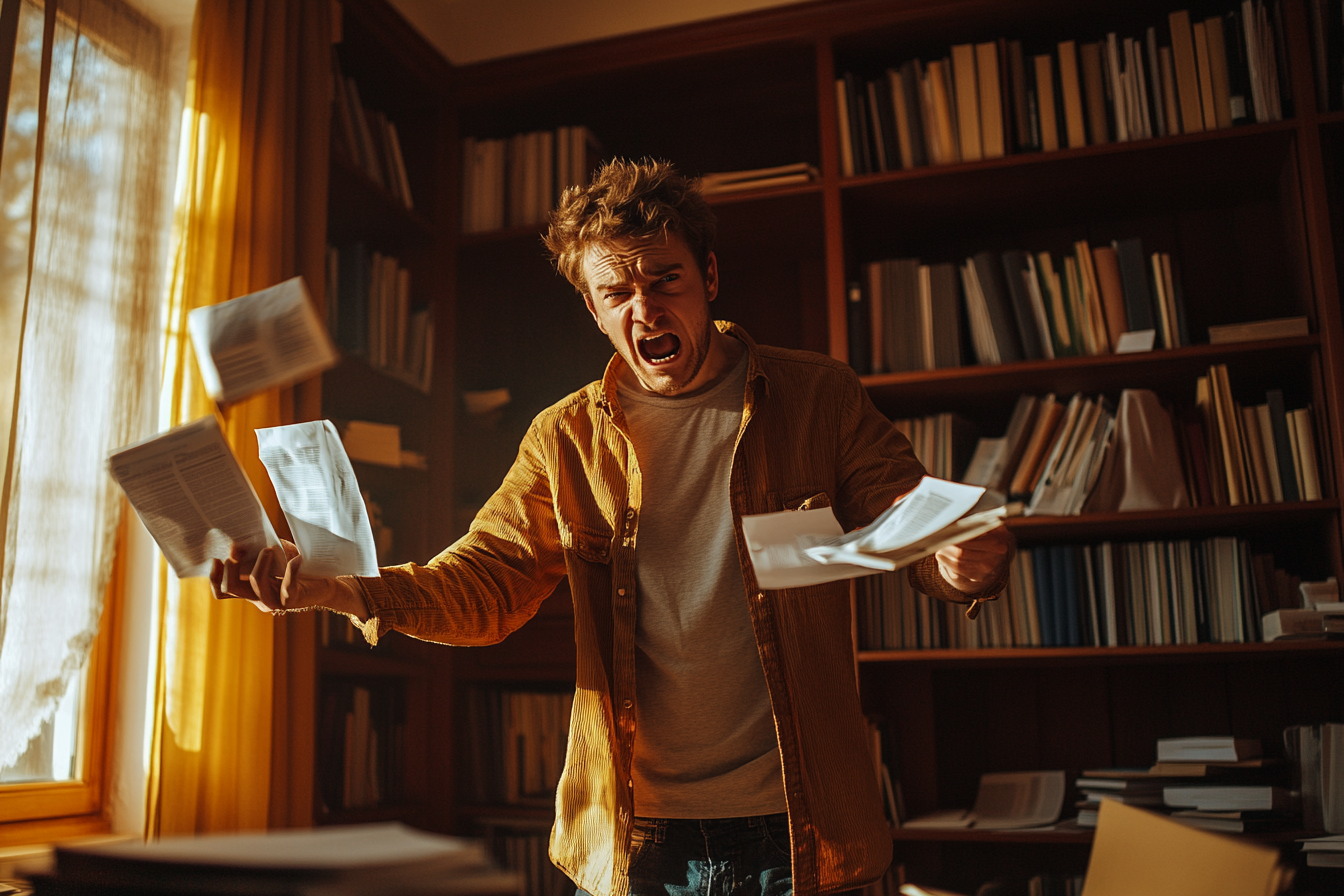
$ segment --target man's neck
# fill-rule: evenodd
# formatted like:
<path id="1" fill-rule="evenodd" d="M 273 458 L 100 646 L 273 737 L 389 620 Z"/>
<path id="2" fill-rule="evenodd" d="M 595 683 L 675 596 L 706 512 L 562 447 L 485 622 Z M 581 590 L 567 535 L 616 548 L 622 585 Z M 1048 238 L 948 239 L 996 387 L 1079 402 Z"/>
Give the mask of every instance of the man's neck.
<path id="1" fill-rule="evenodd" d="M 737 339 L 722 332 L 715 328 L 711 338 L 710 347 L 701 372 L 708 376 L 701 385 L 692 390 L 666 395 L 651 392 L 645 388 L 633 370 L 627 365 L 622 364 L 618 374 L 619 381 L 627 388 L 652 395 L 657 394 L 661 397 L 674 399 L 698 396 L 712 389 L 734 370 L 746 349 L 745 345 Z"/>

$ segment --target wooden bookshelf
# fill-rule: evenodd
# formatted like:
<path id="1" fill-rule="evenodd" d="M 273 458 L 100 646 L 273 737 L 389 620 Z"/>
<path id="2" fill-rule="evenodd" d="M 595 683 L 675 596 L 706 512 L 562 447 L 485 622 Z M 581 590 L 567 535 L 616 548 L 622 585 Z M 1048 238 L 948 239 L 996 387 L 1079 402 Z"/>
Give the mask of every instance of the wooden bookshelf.
<path id="1" fill-rule="evenodd" d="M 454 136 L 449 65 L 382 0 L 341 0 L 341 38 L 332 48 L 340 74 L 356 81 L 363 106 L 384 113 L 397 129 L 411 190 L 412 207 L 353 158 L 339 132 L 339 111 L 332 105 L 326 242 L 339 250 L 358 244 L 396 258 L 410 273 L 410 306 L 434 308 L 436 332 L 435 361 L 429 389 L 373 362 L 367 353 L 343 349 L 340 363 L 320 378 L 321 416 L 339 422 L 355 419 L 400 426 L 402 447 L 426 455 L 427 469 L 353 463 L 361 486 L 377 504 L 394 537 L 382 564 L 427 559 L 443 542 L 450 525 L 432 511 L 452 490 L 453 366 L 451 258 L 456 182 L 448 161 Z M 303 619 L 315 629 L 312 678 L 291 689 L 290 701 L 311 706 L 314 718 L 311 813 L 296 823 L 345 824 L 396 820 L 433 830 L 453 829 L 450 748 L 451 725 L 441 708 L 452 701 L 449 651 L 393 633 L 370 649 L 342 617 L 312 614 Z M 351 746 L 344 736 L 343 716 L 355 687 L 372 693 L 372 717 L 389 705 L 392 713 L 372 728 L 378 736 L 380 793 L 352 806 L 342 801 L 342 765 Z M 340 294 L 339 285 L 327 282 L 321 292 L 326 304 Z"/>
<path id="2" fill-rule="evenodd" d="M 1053 249 L 1076 238 L 1098 243 L 1133 235 L 1180 258 L 1193 345 L 1170 350 L 863 376 L 872 399 L 893 418 L 956 410 L 987 435 L 1001 435 L 1017 395 L 1151 389 L 1171 402 L 1190 404 L 1195 380 L 1213 364 L 1227 364 L 1238 402 L 1280 387 L 1293 407 L 1309 403 L 1315 414 L 1324 497 L 1315 502 L 1015 519 L 1010 525 L 1024 548 L 1047 544 L 1239 535 L 1306 577 L 1344 576 L 1344 350 L 1339 273 L 1344 267 L 1344 112 L 1315 109 L 1303 0 L 1281 0 L 1293 111 L 1285 120 L 1184 135 L 842 177 L 833 80 L 849 70 L 875 74 L 906 59 L 942 57 L 952 44 L 1018 37 L 1033 52 L 1046 52 L 1059 40 L 1139 33 L 1183 5 L 1152 0 L 1079 4 L 1056 0 L 829 0 L 799 4 L 452 69 L 379 0 L 346 0 L 342 66 L 400 129 L 416 205 L 409 212 L 338 153 L 331 160 L 329 240 L 364 240 L 399 257 L 413 273 L 415 295 L 440 312 L 433 387 L 427 396 L 351 357 L 323 379 L 323 415 L 400 422 L 406 446 L 429 454 L 429 471 L 369 471 L 368 480 L 396 498 L 397 560 L 425 560 L 452 541 L 503 474 L 532 415 L 600 375 L 611 351 L 572 288 L 549 268 L 535 226 L 460 235 L 461 136 L 488 138 L 582 123 L 595 132 L 605 157 L 666 157 L 691 174 L 808 162 L 821 172 L 816 182 L 715 197 L 722 290 L 714 314 L 741 323 L 759 342 L 847 356 L 846 289 L 867 262 L 895 256 L 958 262 L 980 249 Z M 1146 647 L 859 651 L 856 666 L 864 709 L 897 726 L 897 773 L 911 813 L 970 804 L 981 772 L 1038 768 L 1085 768 L 1150 762 L 1156 736 L 1227 733 L 1261 737 L 1273 751 L 1284 725 L 1344 718 L 1344 645 L 1297 642 Z M 415 645 L 359 656 L 334 648 L 320 650 L 318 678 L 396 678 L 421 694 L 425 750 L 404 760 L 423 787 L 415 807 L 369 810 L 443 829 L 470 831 L 481 818 L 536 822 L 531 808 L 454 805 L 454 689 L 488 683 L 548 689 L 573 680 L 575 644 L 564 585 L 533 621 L 500 646 L 455 650 Z M 992 872 L 1077 872 L 1086 864 L 1087 832 L 1017 833 L 898 831 L 896 859 L 923 880 L 971 892 Z M 1208 325 L 1291 315 L 1308 317 L 1310 336 L 1228 345 L 1204 345 Z M 458 391 L 508 387 L 513 402 L 487 425 L 458 410 Z M 1233 3 L 1192 6 L 1192 14 L 1213 15 Z M 317 821 L 351 821 L 356 815 L 317 812 Z"/>

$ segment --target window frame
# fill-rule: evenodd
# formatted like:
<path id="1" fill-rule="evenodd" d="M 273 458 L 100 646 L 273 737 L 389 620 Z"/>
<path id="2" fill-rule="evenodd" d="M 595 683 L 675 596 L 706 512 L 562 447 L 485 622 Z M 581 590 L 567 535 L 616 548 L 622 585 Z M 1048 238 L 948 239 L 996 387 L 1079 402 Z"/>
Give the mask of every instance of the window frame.
<path id="1" fill-rule="evenodd" d="M 0 843 L 19 845 L 76 836 L 106 833 L 112 829 L 106 809 L 112 765 L 112 720 L 116 718 L 116 683 L 120 662 L 120 626 L 123 583 L 126 574 L 127 508 L 123 499 L 112 568 L 97 631 L 86 663 L 83 698 L 81 702 L 76 759 L 76 781 L 34 782 L 0 785 Z"/>

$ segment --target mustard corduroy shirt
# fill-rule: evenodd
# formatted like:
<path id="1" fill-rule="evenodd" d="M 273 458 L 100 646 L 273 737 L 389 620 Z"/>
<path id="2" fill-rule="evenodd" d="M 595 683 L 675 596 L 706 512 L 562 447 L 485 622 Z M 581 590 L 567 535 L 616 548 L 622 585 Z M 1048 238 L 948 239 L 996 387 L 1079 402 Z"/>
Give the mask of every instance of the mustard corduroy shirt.
<path id="1" fill-rule="evenodd" d="M 576 687 L 565 767 L 559 785 L 549 856 L 577 885 L 595 896 L 626 896 L 633 798 L 630 772 L 637 720 L 635 669 L 636 561 L 643 490 L 640 472 L 617 397 L 616 376 L 624 362 L 616 355 L 602 378 L 539 414 L 524 437 L 517 459 L 466 535 L 423 566 L 414 564 L 381 569 L 381 576 L 360 578 L 371 618 L 361 626 L 371 643 L 388 630 L 459 646 L 497 643 L 532 617 L 563 576 L 568 576 L 573 598 L 577 654 Z M 892 846 L 877 788 L 855 681 L 848 582 L 766 592 L 757 588 L 739 520 L 744 515 L 830 505 L 845 530 L 863 526 L 916 484 L 925 471 L 906 440 L 874 406 L 852 369 L 824 355 L 756 345 L 740 327 L 717 321 L 719 329 L 743 342 L 749 354 L 744 410 L 733 456 L 730 491 L 744 591 L 770 696 L 781 755 L 791 835 L 794 892 L 801 895 L 846 890 L 879 878 L 890 861 Z M 937 598 L 968 599 L 941 579 L 932 556 L 909 569 L 913 586 Z M 695 562 L 694 545 L 687 545 L 687 562 Z M 1001 591 L 1001 580 L 979 594 Z"/>

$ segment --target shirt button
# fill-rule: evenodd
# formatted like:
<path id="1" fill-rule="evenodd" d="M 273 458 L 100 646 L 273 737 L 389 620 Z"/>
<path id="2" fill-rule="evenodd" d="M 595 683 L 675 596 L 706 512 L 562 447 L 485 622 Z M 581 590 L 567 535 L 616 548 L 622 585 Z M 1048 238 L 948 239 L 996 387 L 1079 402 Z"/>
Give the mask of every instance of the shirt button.
<path id="1" fill-rule="evenodd" d="M 618 588 L 617 592 L 619 596 L 625 596 L 626 592 L 626 589 L 622 588 Z"/>
<path id="2" fill-rule="evenodd" d="M 628 709 L 632 709 L 633 704 L 632 700 L 626 699 L 623 703 L 624 708 Z"/>
<path id="3" fill-rule="evenodd" d="M 626 519 L 633 519 L 635 515 L 635 511 L 631 508 L 632 509 L 627 509 L 625 515 Z"/>

